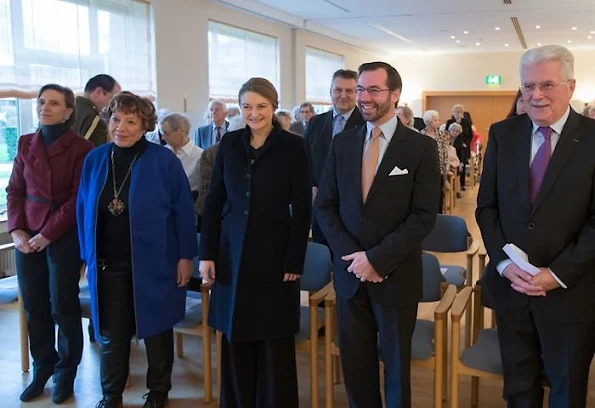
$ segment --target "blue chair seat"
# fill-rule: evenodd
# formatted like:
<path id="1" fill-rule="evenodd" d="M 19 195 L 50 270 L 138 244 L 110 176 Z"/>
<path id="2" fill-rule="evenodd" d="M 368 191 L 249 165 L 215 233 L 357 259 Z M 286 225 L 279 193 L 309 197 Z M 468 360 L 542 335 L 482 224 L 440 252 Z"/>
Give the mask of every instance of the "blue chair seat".
<path id="1" fill-rule="evenodd" d="M 191 299 L 192 303 L 189 307 L 186 308 L 186 313 L 184 319 L 174 326 L 177 328 L 192 328 L 197 326 L 202 323 L 202 309 L 201 292 L 189 291 L 187 293 L 187 299 Z"/>
<path id="2" fill-rule="evenodd" d="M 502 374 L 503 370 L 497 333 L 496 329 L 485 329 L 480 331 L 476 343 L 472 346 L 463 352 L 462 361 L 466 366 L 491 373 L 496 374 Z"/>
<path id="3" fill-rule="evenodd" d="M 412 339 L 412 360 L 427 360 L 434 355 L 434 331 L 435 325 L 433 321 L 417 319 Z"/>
<path id="4" fill-rule="evenodd" d="M 299 332 L 296 334 L 295 339 L 296 343 L 300 343 L 310 339 L 310 316 L 309 307 L 306 306 L 302 306 L 300 312 L 300 323 Z M 324 323 L 324 309 L 317 308 L 318 320 L 318 324 L 320 328 Z"/>
<path id="5" fill-rule="evenodd" d="M 441 268 L 446 268 L 446 272 L 443 275 L 447 283 L 455 285 L 457 288 L 461 288 L 465 284 L 466 274 L 466 269 L 463 267 L 455 265 L 441 265 Z"/>
<path id="6" fill-rule="evenodd" d="M 18 283 L 17 276 L 9 276 L 11 277 L 4 278 L 0 280 L 0 304 L 8 304 L 16 302 L 18 299 Z"/>

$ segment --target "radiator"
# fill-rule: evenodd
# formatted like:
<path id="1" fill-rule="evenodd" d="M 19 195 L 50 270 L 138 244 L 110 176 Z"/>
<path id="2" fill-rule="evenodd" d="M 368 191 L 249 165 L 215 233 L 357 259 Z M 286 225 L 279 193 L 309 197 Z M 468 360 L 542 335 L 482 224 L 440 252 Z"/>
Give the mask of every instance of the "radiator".
<path id="1" fill-rule="evenodd" d="M 5 245 L 0 245 L 0 277 L 16 275 L 16 265 L 14 251 L 14 244 L 7 244 Z"/>

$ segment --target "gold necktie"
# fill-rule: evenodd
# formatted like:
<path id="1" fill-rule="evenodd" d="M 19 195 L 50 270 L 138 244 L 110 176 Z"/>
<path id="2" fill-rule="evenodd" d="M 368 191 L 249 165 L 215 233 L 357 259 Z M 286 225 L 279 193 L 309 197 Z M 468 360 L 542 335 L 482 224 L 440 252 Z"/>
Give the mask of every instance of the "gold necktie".
<path id="1" fill-rule="evenodd" d="M 371 139 L 368 148 L 365 153 L 362 164 L 362 194 L 363 202 L 365 203 L 374 179 L 379 157 L 379 138 L 383 131 L 378 127 L 374 127 L 371 132 Z"/>

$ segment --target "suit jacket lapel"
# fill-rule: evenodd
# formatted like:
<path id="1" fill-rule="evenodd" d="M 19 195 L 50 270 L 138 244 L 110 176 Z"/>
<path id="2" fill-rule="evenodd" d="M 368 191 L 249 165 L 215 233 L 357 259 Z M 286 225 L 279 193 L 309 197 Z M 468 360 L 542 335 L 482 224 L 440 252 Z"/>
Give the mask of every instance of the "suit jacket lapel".
<path id="1" fill-rule="evenodd" d="M 357 107 L 356 107 L 349 118 L 344 127 L 344 131 L 346 131 L 356 127 L 363 122 L 363 119 Z"/>
<path id="2" fill-rule="evenodd" d="M 72 134 L 70 130 L 68 130 L 63 134 L 58 139 L 47 148 L 47 158 L 51 158 L 59 154 L 68 148 L 72 141 L 72 136 L 79 137 Z"/>
<path id="3" fill-rule="evenodd" d="M 367 202 L 369 201 L 382 182 L 390 173 L 394 167 L 403 149 L 404 145 L 407 139 L 407 135 L 403 124 L 399 122 L 395 132 L 385 152 L 367 197 Z M 361 184 L 361 169 L 360 171 L 360 186 Z M 360 161 L 360 170 L 361 168 L 361 159 Z"/>
<path id="4" fill-rule="evenodd" d="M 517 165 L 517 174 L 519 179 L 519 183 L 522 202 L 528 207 L 529 205 L 528 193 L 529 183 L 529 170 L 531 155 L 532 125 L 531 121 L 527 116 L 524 126 L 518 132 L 515 139 L 518 140 L 517 149 L 516 148 L 517 157 L 516 161 Z"/>
<path id="5" fill-rule="evenodd" d="M 571 109 L 568 119 L 563 129 L 558 142 L 550 160 L 539 191 L 532 209 L 532 215 L 540 205 L 553 185 L 566 164 L 571 155 L 580 142 L 581 133 L 575 132 L 578 127 L 580 120 L 579 116 Z"/>
<path id="6" fill-rule="evenodd" d="M 346 177 L 347 181 L 351 179 L 355 180 L 354 185 L 359 198 L 358 202 L 361 202 L 360 210 L 363 206 L 362 189 L 362 181 L 361 177 L 362 171 L 363 150 L 367 132 L 366 126 L 363 126 L 359 131 L 355 142 L 347 144 L 349 150 L 348 151 L 346 163 L 349 164 L 345 169 L 337 169 L 337 171 L 353 171 L 356 173 L 351 177 Z M 354 165 L 349 165 L 350 163 L 354 163 Z"/>
<path id="7" fill-rule="evenodd" d="M 40 130 L 39 132 L 38 130 L 32 138 L 30 144 L 30 150 L 32 154 L 36 157 L 39 162 L 44 165 L 49 173 L 51 168 L 50 165 L 48 155 L 44 146 Z"/>

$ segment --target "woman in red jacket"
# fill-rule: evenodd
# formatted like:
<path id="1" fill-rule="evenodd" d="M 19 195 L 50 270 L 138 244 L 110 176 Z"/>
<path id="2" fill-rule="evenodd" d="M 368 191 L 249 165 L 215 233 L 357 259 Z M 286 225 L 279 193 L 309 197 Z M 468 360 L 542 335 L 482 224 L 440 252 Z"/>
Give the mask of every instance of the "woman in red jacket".
<path id="1" fill-rule="evenodd" d="M 20 136 L 17 154 L 7 189 L 8 213 L 8 228 L 15 245 L 16 266 L 23 304 L 26 312 L 31 354 L 33 358 L 33 380 L 20 396 L 21 401 L 29 401 L 41 395 L 48 379 L 53 375 L 55 384 L 51 399 L 56 403 L 64 402 L 73 395 L 73 384 L 81 357 L 83 344 L 78 286 L 81 264 L 76 223 L 76 200 L 82 166 L 86 155 L 94 146 L 70 129 L 75 119 L 75 102 L 72 90 L 55 84 L 49 84 L 42 87 L 37 98 L 37 110 L 40 126 L 38 132 Z M 55 325 L 58 325 L 58 348 L 55 348 Z"/>

